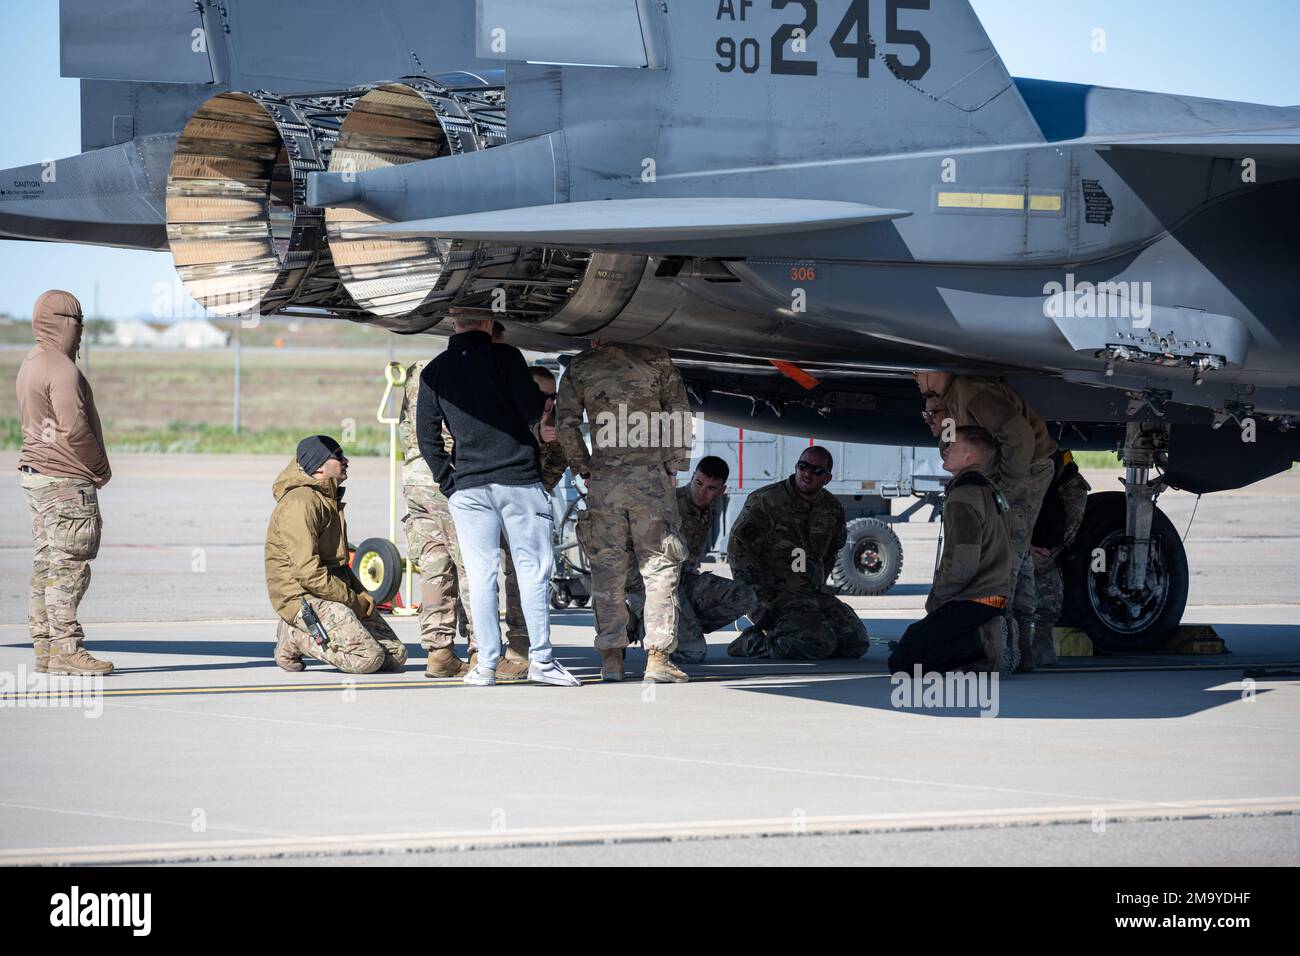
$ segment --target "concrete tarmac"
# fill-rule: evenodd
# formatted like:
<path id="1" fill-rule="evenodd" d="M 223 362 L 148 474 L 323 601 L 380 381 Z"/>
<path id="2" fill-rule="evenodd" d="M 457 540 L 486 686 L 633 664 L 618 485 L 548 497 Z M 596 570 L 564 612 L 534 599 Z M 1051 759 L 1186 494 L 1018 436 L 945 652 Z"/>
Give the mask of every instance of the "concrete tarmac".
<path id="1" fill-rule="evenodd" d="M 413 654 L 406 673 L 348 678 L 320 664 L 290 675 L 271 663 L 274 628 L 260 575 L 262 536 L 278 459 L 122 456 L 104 496 L 105 542 L 82 614 L 92 649 L 119 666 L 88 701 L 21 693 L 32 656 L 24 622 L 30 551 L 24 502 L 15 480 L 0 486 L 0 679 L 11 683 L 0 699 L 0 862 L 285 861 L 424 864 L 1045 863 L 1295 864 L 1299 858 L 1300 773 L 1294 756 L 1300 727 L 1300 591 L 1294 579 L 1300 544 L 1289 510 L 1300 496 L 1296 473 L 1201 502 L 1187 544 L 1194 572 L 1188 622 L 1214 624 L 1233 653 L 1218 657 L 1072 658 L 1055 671 L 1002 680 L 988 707 L 900 707 L 878 643 L 863 662 L 780 664 L 729 660 L 722 632 L 688 686 L 599 685 L 590 611 L 573 609 L 554 614 L 559 657 L 586 681 L 575 690 L 510 684 L 485 689 L 425 679 L 414 618 L 391 619 Z M 851 601 L 879 643 L 898 636 L 922 611 L 937 528 L 904 525 L 905 577 L 893 595 Z M 352 541 L 386 531 L 383 464 L 358 460 L 348 485 Z M 1192 497 L 1172 494 L 1162 499 L 1180 532 L 1191 515 Z M 644 657 L 634 649 L 628 667 L 637 676 Z"/>

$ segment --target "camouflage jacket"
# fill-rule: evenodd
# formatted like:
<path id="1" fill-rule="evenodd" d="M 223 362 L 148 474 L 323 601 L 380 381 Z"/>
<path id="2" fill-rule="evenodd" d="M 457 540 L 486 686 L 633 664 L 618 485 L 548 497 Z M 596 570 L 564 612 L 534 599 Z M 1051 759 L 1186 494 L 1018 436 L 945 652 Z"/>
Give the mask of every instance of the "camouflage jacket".
<path id="1" fill-rule="evenodd" d="M 682 567 L 682 575 L 697 572 L 706 550 L 710 534 L 717 516 L 718 505 L 716 500 L 704 509 L 697 508 L 691 498 L 689 485 L 683 485 L 676 488 L 677 505 L 681 521 L 680 533 L 686 545 L 687 558 Z"/>
<path id="2" fill-rule="evenodd" d="M 689 463 L 692 438 L 689 400 L 683 379 L 665 350 L 635 345 L 607 343 L 576 355 L 559 382 L 557 409 L 557 435 L 572 468 L 580 474 L 631 465 L 663 463 L 682 471 Z M 581 432 L 584 409 L 589 423 L 592 451 L 588 449 Z"/>
<path id="3" fill-rule="evenodd" d="M 1013 483 L 1022 481 L 1027 475 L 1031 462 L 1052 456 L 1057 450 L 1056 443 L 1051 439 L 1043 422 L 1018 393 L 997 379 L 965 375 L 955 375 L 939 401 L 958 427 L 976 425 L 987 429 L 997 441 L 1002 456 L 995 479 Z"/>
<path id="4" fill-rule="evenodd" d="M 792 477 L 750 494 L 729 535 L 728 558 L 735 580 L 762 589 L 829 592 L 826 579 L 847 537 L 845 514 L 835 495 L 823 490 L 810 502 L 797 492 Z"/>
<path id="5" fill-rule="evenodd" d="M 428 465 L 419 448 L 416 427 L 416 415 L 421 373 L 430 360 L 426 359 L 413 363 L 407 370 L 398 427 L 399 437 L 404 456 L 402 474 L 403 484 L 438 488 Z M 444 447 L 450 453 L 454 444 L 444 422 L 443 431 Z"/>
<path id="6" fill-rule="evenodd" d="M 533 425 L 533 432 L 538 444 L 543 486 L 549 494 L 561 479 L 568 466 L 568 457 L 557 435 L 557 440 L 552 442 L 545 442 L 541 436 L 540 423 Z"/>

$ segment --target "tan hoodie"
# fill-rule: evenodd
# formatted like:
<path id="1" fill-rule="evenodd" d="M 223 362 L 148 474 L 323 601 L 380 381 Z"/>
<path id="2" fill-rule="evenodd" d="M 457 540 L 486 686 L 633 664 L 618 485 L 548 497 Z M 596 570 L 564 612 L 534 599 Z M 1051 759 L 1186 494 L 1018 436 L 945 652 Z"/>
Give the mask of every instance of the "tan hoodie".
<path id="1" fill-rule="evenodd" d="M 32 323 L 37 345 L 25 358 L 17 374 L 16 393 L 24 438 L 18 465 L 31 467 L 43 475 L 81 479 L 93 482 L 96 487 L 103 487 L 112 477 L 91 387 L 74 362 L 80 338 L 81 305 L 72 294 L 54 289 L 41 295 L 34 306 Z"/>
<path id="2" fill-rule="evenodd" d="M 304 594 L 344 604 L 361 617 L 366 617 L 366 604 L 360 596 L 360 585 L 350 570 L 341 488 L 334 478 L 315 478 L 306 474 L 295 460 L 291 460 L 274 482 L 273 493 L 277 501 L 268 526 L 264 556 L 265 574 L 269 597 L 276 613 L 290 624 L 301 609 L 300 599 Z"/>

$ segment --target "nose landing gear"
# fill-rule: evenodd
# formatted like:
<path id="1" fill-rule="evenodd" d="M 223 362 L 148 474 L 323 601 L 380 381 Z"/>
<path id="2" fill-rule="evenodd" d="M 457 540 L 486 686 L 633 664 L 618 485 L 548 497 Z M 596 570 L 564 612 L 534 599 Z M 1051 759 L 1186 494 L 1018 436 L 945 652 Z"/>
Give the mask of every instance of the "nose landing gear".
<path id="1" fill-rule="evenodd" d="M 1155 651 L 1172 639 L 1185 610 L 1189 580 L 1187 557 L 1181 541 L 1169 518 L 1155 506 L 1164 485 L 1162 477 L 1151 478 L 1152 469 L 1167 463 L 1170 428 L 1164 424 L 1130 423 L 1121 457 L 1125 468 L 1124 492 L 1105 492 L 1089 496 L 1084 519 L 1065 562 L 1065 615 L 1074 625 L 1084 630 L 1100 649 L 1113 653 Z"/>

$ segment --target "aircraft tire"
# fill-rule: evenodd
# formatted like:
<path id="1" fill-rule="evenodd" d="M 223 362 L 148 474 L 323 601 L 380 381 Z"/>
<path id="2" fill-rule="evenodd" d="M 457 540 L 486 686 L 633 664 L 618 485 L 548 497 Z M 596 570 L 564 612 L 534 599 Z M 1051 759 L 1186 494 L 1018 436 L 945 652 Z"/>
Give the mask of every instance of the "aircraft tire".
<path id="1" fill-rule="evenodd" d="M 1164 647 L 1177 630 L 1186 606 L 1189 582 L 1189 568 L 1183 544 L 1170 519 L 1157 508 L 1152 521 L 1153 567 L 1148 573 L 1156 575 L 1156 585 L 1134 615 L 1135 602 L 1127 596 L 1106 594 L 1106 575 L 1092 570 L 1098 549 L 1105 554 L 1105 567 L 1109 567 L 1124 540 L 1126 505 L 1124 492 L 1105 492 L 1088 496 L 1084 519 L 1063 563 L 1065 593 L 1063 618 L 1086 633 L 1100 651 L 1116 654 L 1150 652 Z"/>
<path id="2" fill-rule="evenodd" d="M 859 518 L 847 523 L 847 539 L 830 574 L 830 582 L 843 594 L 863 596 L 883 595 L 891 589 L 900 575 L 903 562 L 902 544 L 888 523 L 875 518 Z"/>
<path id="3" fill-rule="evenodd" d="M 377 606 L 390 602 L 400 587 L 403 570 L 403 564 L 398 547 L 385 538 L 371 538 L 365 540 L 356 548 L 351 564 L 352 569 Z"/>

